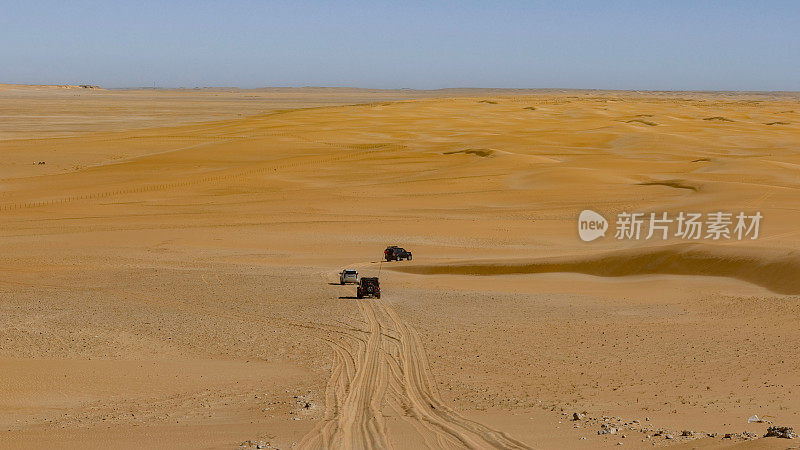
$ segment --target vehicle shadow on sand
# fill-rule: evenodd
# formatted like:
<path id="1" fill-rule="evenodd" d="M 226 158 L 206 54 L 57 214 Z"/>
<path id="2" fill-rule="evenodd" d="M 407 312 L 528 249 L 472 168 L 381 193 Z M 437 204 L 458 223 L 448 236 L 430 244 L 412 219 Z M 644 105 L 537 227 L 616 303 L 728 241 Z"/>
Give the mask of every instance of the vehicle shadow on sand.
<path id="1" fill-rule="evenodd" d="M 339 299 L 358 299 L 358 297 L 354 296 L 340 296 Z"/>

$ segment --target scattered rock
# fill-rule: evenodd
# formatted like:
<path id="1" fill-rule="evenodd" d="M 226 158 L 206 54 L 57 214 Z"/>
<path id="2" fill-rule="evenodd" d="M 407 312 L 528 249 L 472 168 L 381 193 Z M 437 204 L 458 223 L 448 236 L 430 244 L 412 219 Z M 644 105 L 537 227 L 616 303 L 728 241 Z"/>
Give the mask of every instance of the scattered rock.
<path id="1" fill-rule="evenodd" d="M 780 438 L 793 439 L 797 438 L 797 434 L 794 432 L 792 427 L 784 426 L 770 426 L 767 430 L 765 437 L 775 437 Z"/>
<path id="2" fill-rule="evenodd" d="M 748 432 L 745 432 L 741 433 L 726 433 L 723 437 L 723 439 L 741 439 L 745 440 L 756 439 L 759 437 L 756 433 Z"/>
<path id="3" fill-rule="evenodd" d="M 258 449 L 269 449 L 273 448 L 269 442 L 261 441 L 255 441 L 249 440 L 241 443 L 239 447 L 241 449 L 255 448 Z"/>
<path id="4" fill-rule="evenodd" d="M 689 436 L 693 436 L 694 432 L 690 430 L 683 430 L 681 434 L 681 436 L 687 437 Z"/>
<path id="5" fill-rule="evenodd" d="M 601 425 L 601 429 L 597 432 L 598 435 L 611 434 L 616 434 L 618 430 L 615 428 L 605 423 Z"/>
<path id="6" fill-rule="evenodd" d="M 573 414 L 573 421 L 578 421 L 583 420 L 584 416 L 585 417 L 583 413 L 580 413 L 576 412 L 574 413 Z"/>
<path id="7" fill-rule="evenodd" d="M 665 437 L 665 439 L 674 439 L 673 435 L 669 434 L 668 433 Z"/>

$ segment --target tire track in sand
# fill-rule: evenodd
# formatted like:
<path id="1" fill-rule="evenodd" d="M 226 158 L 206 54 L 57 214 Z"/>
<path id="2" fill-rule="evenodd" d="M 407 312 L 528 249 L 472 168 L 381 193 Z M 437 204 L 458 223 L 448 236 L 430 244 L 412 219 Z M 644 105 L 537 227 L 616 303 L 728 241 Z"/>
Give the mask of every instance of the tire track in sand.
<path id="1" fill-rule="evenodd" d="M 402 320 L 394 309 L 382 299 L 361 299 L 358 304 L 369 332 L 354 339 L 326 340 L 334 351 L 334 361 L 326 391 L 326 410 L 321 422 L 300 441 L 299 448 L 324 448 L 369 449 L 390 448 L 384 415 L 399 415 L 415 429 L 427 447 L 471 448 L 476 449 L 493 448 L 516 449 L 529 447 L 503 433 L 461 416 L 443 403 L 436 389 L 421 339 L 416 330 Z"/>

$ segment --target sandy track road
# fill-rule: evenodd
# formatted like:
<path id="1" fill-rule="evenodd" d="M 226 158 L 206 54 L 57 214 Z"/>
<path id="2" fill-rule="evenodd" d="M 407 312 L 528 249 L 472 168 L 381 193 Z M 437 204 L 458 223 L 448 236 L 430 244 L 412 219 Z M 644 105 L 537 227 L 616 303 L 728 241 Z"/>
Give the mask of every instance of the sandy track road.
<path id="1" fill-rule="evenodd" d="M 368 331 L 364 336 L 350 334 L 336 339 L 326 339 L 334 351 L 334 361 L 326 391 L 326 410 L 322 421 L 301 440 L 299 448 L 391 448 L 384 416 L 397 416 L 409 423 L 419 436 L 420 444 L 433 448 L 530 448 L 501 432 L 465 418 L 446 406 L 438 395 L 423 345 L 417 331 L 403 321 L 388 302 L 378 299 L 363 299 L 357 301 Z"/>

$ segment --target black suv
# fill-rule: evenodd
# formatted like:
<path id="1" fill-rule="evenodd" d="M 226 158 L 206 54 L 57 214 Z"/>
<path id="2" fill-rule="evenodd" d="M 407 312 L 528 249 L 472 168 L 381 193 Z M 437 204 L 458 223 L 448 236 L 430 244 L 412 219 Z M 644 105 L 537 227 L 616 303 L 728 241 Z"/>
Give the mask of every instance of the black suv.
<path id="1" fill-rule="evenodd" d="M 357 298 L 361 299 L 367 296 L 372 296 L 376 298 L 380 299 L 381 295 L 379 280 L 377 277 L 361 277 L 357 289 Z"/>
<path id="2" fill-rule="evenodd" d="M 399 261 L 403 259 L 410 260 L 412 259 L 412 252 L 408 251 L 403 248 L 395 246 L 388 246 L 384 252 L 384 256 L 386 261 Z"/>

